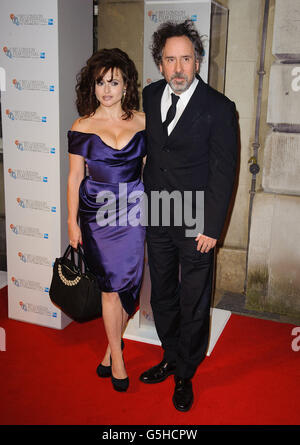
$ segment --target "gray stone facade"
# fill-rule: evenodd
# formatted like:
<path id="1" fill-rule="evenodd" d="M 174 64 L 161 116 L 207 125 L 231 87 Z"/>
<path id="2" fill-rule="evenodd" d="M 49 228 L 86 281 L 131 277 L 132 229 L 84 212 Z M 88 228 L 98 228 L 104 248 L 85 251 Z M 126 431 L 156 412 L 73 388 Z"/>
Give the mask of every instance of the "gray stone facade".
<path id="1" fill-rule="evenodd" d="M 300 154 L 300 2 L 296 0 L 276 0 L 272 52 L 275 59 L 270 72 L 267 122 L 270 127 L 270 132 L 266 137 L 263 155 L 262 190 L 255 194 L 250 237 L 248 269 L 247 307 L 252 309 L 292 315 L 300 318 Z"/>

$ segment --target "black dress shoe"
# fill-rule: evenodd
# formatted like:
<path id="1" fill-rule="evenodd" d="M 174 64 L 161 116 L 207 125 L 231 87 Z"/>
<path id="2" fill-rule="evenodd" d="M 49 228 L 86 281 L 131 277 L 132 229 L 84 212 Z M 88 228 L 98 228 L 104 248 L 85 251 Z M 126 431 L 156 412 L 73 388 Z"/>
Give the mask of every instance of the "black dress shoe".
<path id="1" fill-rule="evenodd" d="M 163 381 L 169 376 L 172 374 L 175 374 L 176 369 L 176 365 L 172 363 L 169 363 L 164 360 L 162 360 L 159 364 L 153 367 L 141 374 L 140 379 L 143 383 L 158 383 Z"/>
<path id="2" fill-rule="evenodd" d="M 97 368 L 96 371 L 99 377 L 104 378 L 110 377 L 112 376 L 111 369 L 111 365 L 107 366 L 105 366 L 100 363 Z M 121 349 L 123 350 L 125 346 L 123 339 L 121 339 Z"/>
<path id="3" fill-rule="evenodd" d="M 176 409 L 183 412 L 187 411 L 191 408 L 193 401 L 193 396 L 192 383 L 190 379 L 186 379 L 180 378 L 176 376 L 175 379 L 175 388 L 173 398 L 173 403 Z"/>

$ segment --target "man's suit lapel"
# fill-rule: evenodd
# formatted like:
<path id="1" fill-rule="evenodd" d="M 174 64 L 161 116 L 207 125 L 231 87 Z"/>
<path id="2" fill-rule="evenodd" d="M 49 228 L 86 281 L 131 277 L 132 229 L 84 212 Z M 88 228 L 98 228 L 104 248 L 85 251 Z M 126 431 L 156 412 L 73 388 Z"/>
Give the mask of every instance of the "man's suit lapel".
<path id="1" fill-rule="evenodd" d="M 151 120 L 151 128 L 155 129 L 155 135 L 160 141 L 164 139 L 165 135 L 163 129 L 161 117 L 161 101 L 162 95 L 166 85 L 166 81 L 162 81 L 159 87 L 154 93 L 152 97 L 150 97 L 151 108 L 151 112 L 150 116 Z"/>

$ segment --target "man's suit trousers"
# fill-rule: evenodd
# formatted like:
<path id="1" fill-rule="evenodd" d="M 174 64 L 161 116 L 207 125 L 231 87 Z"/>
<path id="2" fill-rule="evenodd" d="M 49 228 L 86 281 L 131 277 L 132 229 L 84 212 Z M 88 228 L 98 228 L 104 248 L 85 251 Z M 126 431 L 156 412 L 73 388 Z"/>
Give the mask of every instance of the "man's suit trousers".
<path id="1" fill-rule="evenodd" d="M 149 227 L 147 229 L 147 244 L 151 283 L 151 305 L 158 335 L 161 341 L 164 352 L 164 358 L 169 362 L 176 363 L 176 375 L 183 378 L 191 378 L 195 372 L 200 362 L 205 358 L 209 339 L 210 314 L 214 261 L 214 248 L 206 254 L 196 250 L 197 243 L 193 237 L 185 237 L 185 230 L 181 227 Z"/>

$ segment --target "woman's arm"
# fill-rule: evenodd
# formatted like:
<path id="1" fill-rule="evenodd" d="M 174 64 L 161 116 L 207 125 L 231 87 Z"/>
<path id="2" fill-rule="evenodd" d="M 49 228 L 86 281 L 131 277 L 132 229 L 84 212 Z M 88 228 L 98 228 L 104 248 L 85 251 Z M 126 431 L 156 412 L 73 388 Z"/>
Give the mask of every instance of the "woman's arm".
<path id="1" fill-rule="evenodd" d="M 78 243 L 82 244 L 82 240 L 80 228 L 77 222 L 79 202 L 79 187 L 81 182 L 84 177 L 85 173 L 85 162 L 83 157 L 79 155 L 69 154 L 69 172 L 67 188 L 68 219 L 68 231 L 70 243 L 73 247 L 77 249 Z"/>

